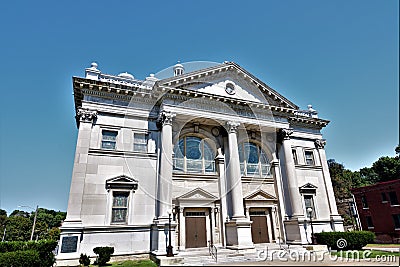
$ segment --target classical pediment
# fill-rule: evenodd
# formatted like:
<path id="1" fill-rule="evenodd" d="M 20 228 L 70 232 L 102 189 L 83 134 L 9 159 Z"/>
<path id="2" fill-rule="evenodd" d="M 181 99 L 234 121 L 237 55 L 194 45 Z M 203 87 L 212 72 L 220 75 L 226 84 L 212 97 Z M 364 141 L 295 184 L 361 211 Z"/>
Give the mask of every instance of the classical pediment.
<path id="1" fill-rule="evenodd" d="M 190 191 L 176 198 L 176 199 L 181 200 L 189 200 L 187 199 L 194 200 L 216 200 L 217 198 L 217 197 L 210 193 L 200 188 L 196 188 L 196 189 Z"/>
<path id="2" fill-rule="evenodd" d="M 113 188 L 120 189 L 130 189 L 136 190 L 138 187 L 138 181 L 132 178 L 125 175 L 122 175 L 106 180 L 106 189 L 115 189 Z"/>
<path id="3" fill-rule="evenodd" d="M 277 199 L 277 198 L 271 195 L 260 189 L 254 192 L 253 192 L 245 197 L 245 200 L 251 200 L 268 201 L 276 201 Z"/>
<path id="4" fill-rule="evenodd" d="M 299 187 L 299 191 L 302 193 L 315 193 L 317 188 L 318 187 L 310 183 L 307 183 L 303 185 L 304 186 Z"/>
<path id="5" fill-rule="evenodd" d="M 278 106 L 287 108 L 298 109 L 298 107 L 273 89 L 261 81 L 234 62 L 228 62 L 216 66 L 192 72 L 158 81 L 157 83 L 159 87 L 183 89 L 209 95 L 213 95 L 217 98 L 230 98 L 228 99 L 247 101 L 250 103 L 258 103 L 266 105 Z"/>

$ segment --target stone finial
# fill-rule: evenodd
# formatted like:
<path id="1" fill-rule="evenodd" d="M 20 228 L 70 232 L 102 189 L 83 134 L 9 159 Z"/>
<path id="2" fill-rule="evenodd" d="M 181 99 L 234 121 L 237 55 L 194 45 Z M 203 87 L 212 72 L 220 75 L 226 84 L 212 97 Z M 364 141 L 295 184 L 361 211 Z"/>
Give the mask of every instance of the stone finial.
<path id="1" fill-rule="evenodd" d="M 173 68 L 174 72 L 174 76 L 176 76 L 183 75 L 184 73 L 184 68 L 182 64 L 181 65 L 179 60 L 176 65 L 175 64 Z"/>
<path id="2" fill-rule="evenodd" d="M 98 65 L 96 62 L 92 62 L 91 64 L 91 68 L 96 69 L 97 69 Z"/>
<path id="3" fill-rule="evenodd" d="M 314 143 L 317 149 L 324 149 L 324 148 L 326 144 L 326 140 L 324 139 L 318 139 L 314 141 Z"/>
<path id="4" fill-rule="evenodd" d="M 98 64 L 96 62 L 92 62 L 90 68 L 86 68 L 85 72 L 86 76 L 87 79 L 98 80 L 101 72 L 98 68 L 97 70 Z"/>
<path id="5" fill-rule="evenodd" d="M 237 128 L 240 126 L 240 123 L 235 121 L 229 121 L 225 124 L 229 127 L 228 128 L 229 133 L 235 133 L 237 132 Z"/>
<path id="6" fill-rule="evenodd" d="M 79 119 L 79 122 L 86 122 L 93 123 L 94 121 L 97 117 L 97 111 L 93 110 L 86 109 L 80 108 L 77 110 L 76 117 L 78 121 Z"/>

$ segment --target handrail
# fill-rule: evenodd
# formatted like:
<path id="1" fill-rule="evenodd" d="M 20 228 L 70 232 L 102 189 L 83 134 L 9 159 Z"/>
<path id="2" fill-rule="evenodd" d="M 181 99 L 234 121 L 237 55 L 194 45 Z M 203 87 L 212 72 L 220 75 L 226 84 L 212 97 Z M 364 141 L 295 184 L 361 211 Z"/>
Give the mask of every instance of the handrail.
<path id="1" fill-rule="evenodd" d="M 216 246 L 211 243 L 211 241 L 208 241 L 209 245 L 208 248 L 209 246 L 209 253 L 211 257 L 212 255 L 212 259 L 213 257 L 217 263 L 217 250 Z"/>

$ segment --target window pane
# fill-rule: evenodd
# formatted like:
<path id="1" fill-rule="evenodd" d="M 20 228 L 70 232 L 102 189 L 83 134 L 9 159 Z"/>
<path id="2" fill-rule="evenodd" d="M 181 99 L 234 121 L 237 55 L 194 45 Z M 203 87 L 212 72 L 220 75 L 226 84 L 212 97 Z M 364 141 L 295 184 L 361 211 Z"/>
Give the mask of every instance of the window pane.
<path id="1" fill-rule="evenodd" d="M 389 191 L 390 204 L 393 205 L 398 205 L 399 203 L 397 197 L 396 192 L 392 191 L 390 193 Z"/>
<path id="2" fill-rule="evenodd" d="M 400 228 L 400 214 L 394 214 L 392 215 L 395 227 L 395 229 L 396 229 Z"/>
<path id="3" fill-rule="evenodd" d="M 215 161 L 213 160 L 205 160 L 205 172 L 215 172 Z"/>
<path id="4" fill-rule="evenodd" d="M 146 134 L 142 133 L 135 133 L 134 136 L 134 142 L 138 144 L 146 144 Z"/>
<path id="5" fill-rule="evenodd" d="M 116 223 L 125 222 L 126 222 L 126 218 L 127 212 L 126 208 L 113 208 L 112 211 L 112 222 Z"/>
<path id="6" fill-rule="evenodd" d="M 369 228 L 373 228 L 374 227 L 373 223 L 372 218 L 371 216 L 366 216 L 367 225 Z"/>
<path id="7" fill-rule="evenodd" d="M 134 144 L 134 151 L 141 152 L 146 152 L 147 150 L 147 145 L 145 144 Z"/>
<path id="8" fill-rule="evenodd" d="M 308 218 L 310 216 L 308 210 L 308 208 L 310 208 L 312 209 L 312 213 L 311 214 L 312 218 L 314 218 L 316 217 L 315 213 L 315 209 L 314 205 L 313 196 L 309 195 L 304 195 L 304 201 L 307 217 Z"/>
<path id="9" fill-rule="evenodd" d="M 201 149 L 200 145 L 201 139 L 196 137 L 187 137 L 186 140 L 186 155 L 187 159 L 201 159 L 202 156 Z"/>
<path id="10" fill-rule="evenodd" d="M 183 173 L 184 169 L 184 159 L 182 158 L 174 158 L 174 170 L 178 171 L 182 171 Z"/>
<path id="11" fill-rule="evenodd" d="M 187 165 L 187 172 L 192 172 L 201 173 L 203 168 L 202 169 L 202 164 L 203 164 L 201 159 L 199 160 L 191 159 L 187 159 L 186 163 Z"/>
<path id="12" fill-rule="evenodd" d="M 119 195 L 114 195 L 113 204 L 114 207 L 127 207 L 127 203 L 128 195 L 126 194 L 117 194 Z"/>
<path id="13" fill-rule="evenodd" d="M 214 152 L 213 150 L 205 140 L 202 140 L 202 141 L 204 148 L 204 159 L 207 160 L 214 160 L 215 157 Z"/>
<path id="14" fill-rule="evenodd" d="M 314 165 L 314 161 L 313 152 L 311 151 L 305 151 L 305 155 L 306 165 Z"/>
<path id="15" fill-rule="evenodd" d="M 103 141 L 101 147 L 104 149 L 115 149 L 115 142 L 109 141 Z"/>
<path id="16" fill-rule="evenodd" d="M 258 164 L 259 160 L 258 148 L 255 144 L 251 143 L 249 143 L 248 148 L 248 163 L 254 163 Z"/>
<path id="17" fill-rule="evenodd" d="M 117 132 L 113 131 L 105 131 L 107 130 L 103 131 L 103 138 L 101 139 L 106 140 L 111 140 L 115 141 L 116 140 Z"/>
<path id="18" fill-rule="evenodd" d="M 103 131 L 102 132 L 102 139 L 101 148 L 106 149 L 115 149 L 116 144 L 116 140 L 117 132 L 113 131 L 109 131 L 105 130 Z"/>

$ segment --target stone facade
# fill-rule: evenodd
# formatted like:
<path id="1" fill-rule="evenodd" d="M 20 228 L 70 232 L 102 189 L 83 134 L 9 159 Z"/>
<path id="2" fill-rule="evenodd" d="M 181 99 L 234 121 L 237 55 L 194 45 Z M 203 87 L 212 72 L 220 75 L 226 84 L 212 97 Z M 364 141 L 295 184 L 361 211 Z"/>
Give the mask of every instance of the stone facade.
<path id="1" fill-rule="evenodd" d="M 144 80 L 138 80 L 126 72 L 117 76 L 102 74 L 95 63 L 86 70 L 86 78 L 73 77 L 73 81 L 78 137 L 66 220 L 61 227 L 60 247 L 57 259 L 77 259 L 82 252 L 91 255 L 95 246 L 114 246 L 116 255 L 148 253 L 164 255 L 168 244 L 168 230 L 173 231 L 171 242 L 176 253 L 187 248 L 207 246 L 211 243 L 234 249 L 253 248 L 255 243 L 278 242 L 305 244 L 310 242 L 309 215 L 313 217 L 314 232 L 343 230 L 342 218 L 338 215 L 324 149 L 325 141 L 319 131 L 329 123 L 319 117 L 310 105 L 308 110 L 301 109 L 235 63 L 225 63 L 185 74 L 183 65 L 177 64 L 172 77 L 159 80 L 152 74 Z M 311 207 L 312 211 L 308 215 L 306 210 Z"/>

